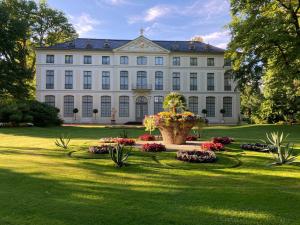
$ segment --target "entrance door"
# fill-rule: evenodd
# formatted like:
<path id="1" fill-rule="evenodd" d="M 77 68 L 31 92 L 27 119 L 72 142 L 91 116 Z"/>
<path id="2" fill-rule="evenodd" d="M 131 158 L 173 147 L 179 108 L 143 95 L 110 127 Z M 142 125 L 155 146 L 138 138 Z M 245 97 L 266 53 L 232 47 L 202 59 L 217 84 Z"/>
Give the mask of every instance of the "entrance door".
<path id="1" fill-rule="evenodd" d="M 148 103 L 147 98 L 143 96 L 139 96 L 136 100 L 136 121 L 138 122 L 142 122 L 146 114 L 147 116 L 148 114 Z"/>

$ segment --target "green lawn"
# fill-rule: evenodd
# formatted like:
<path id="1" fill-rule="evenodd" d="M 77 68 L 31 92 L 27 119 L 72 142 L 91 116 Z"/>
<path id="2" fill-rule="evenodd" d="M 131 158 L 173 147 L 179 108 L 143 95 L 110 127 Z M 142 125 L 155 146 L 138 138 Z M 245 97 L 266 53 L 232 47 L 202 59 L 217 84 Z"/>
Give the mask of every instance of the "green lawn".
<path id="1" fill-rule="evenodd" d="M 270 125 L 252 126 L 207 127 L 203 133 L 203 140 L 222 135 L 234 137 L 236 142 L 228 147 L 226 152 L 218 154 L 219 160 L 214 164 L 186 164 L 174 160 L 174 152 L 151 154 L 134 151 L 128 161 L 130 165 L 123 168 L 115 168 L 107 155 L 97 159 L 81 158 L 82 149 L 97 142 L 100 137 L 117 136 L 122 129 L 105 128 L 89 126 L 50 128 L 0 128 L 0 225 L 109 225 L 193 225 L 197 224 L 212 225 L 242 224 L 300 225 L 300 164 L 271 167 L 267 165 L 273 161 L 269 154 L 244 151 L 239 148 L 239 144 L 246 142 L 256 142 L 265 137 L 265 132 L 276 130 L 290 133 L 289 140 L 296 144 L 296 148 L 300 149 L 300 126 L 284 126 Z M 53 141 L 61 133 L 72 135 L 71 147 L 75 152 L 71 158 L 66 151 L 58 150 Z M 129 135 L 135 137 L 144 133 L 143 129 L 128 129 Z"/>

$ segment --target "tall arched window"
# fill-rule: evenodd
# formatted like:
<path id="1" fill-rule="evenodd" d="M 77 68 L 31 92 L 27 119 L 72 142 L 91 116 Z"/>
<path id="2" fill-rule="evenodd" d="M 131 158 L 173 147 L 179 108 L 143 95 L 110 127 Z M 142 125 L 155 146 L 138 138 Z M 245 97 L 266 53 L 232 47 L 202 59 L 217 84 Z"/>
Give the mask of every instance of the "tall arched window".
<path id="1" fill-rule="evenodd" d="M 64 117 L 73 117 L 74 101 L 74 96 L 69 95 L 65 95 L 67 96 L 64 96 Z"/>
<path id="2" fill-rule="evenodd" d="M 196 96 L 192 96 L 188 98 L 188 102 L 189 110 L 195 114 L 198 114 L 198 97 Z"/>
<path id="3" fill-rule="evenodd" d="M 92 117 L 93 115 L 93 97 L 91 96 L 83 96 L 82 99 L 82 117 Z"/>
<path id="4" fill-rule="evenodd" d="M 206 97 L 206 103 L 207 117 L 215 117 L 215 97 L 209 96 L 211 97 Z"/>
<path id="5" fill-rule="evenodd" d="M 119 117 L 129 117 L 129 97 L 127 96 L 120 96 L 119 99 Z"/>
<path id="6" fill-rule="evenodd" d="M 162 96 L 154 96 L 154 114 L 156 114 L 163 111 L 163 103 L 164 97 Z"/>
<path id="7" fill-rule="evenodd" d="M 232 97 L 224 97 L 223 100 L 223 109 L 225 110 L 224 117 L 232 117 Z"/>
<path id="8" fill-rule="evenodd" d="M 109 96 L 101 96 L 101 117 L 110 117 L 111 115 L 111 97 Z"/>
<path id="9" fill-rule="evenodd" d="M 45 98 L 45 104 L 49 105 L 50 106 L 55 107 L 55 96 L 51 95 L 46 95 Z"/>

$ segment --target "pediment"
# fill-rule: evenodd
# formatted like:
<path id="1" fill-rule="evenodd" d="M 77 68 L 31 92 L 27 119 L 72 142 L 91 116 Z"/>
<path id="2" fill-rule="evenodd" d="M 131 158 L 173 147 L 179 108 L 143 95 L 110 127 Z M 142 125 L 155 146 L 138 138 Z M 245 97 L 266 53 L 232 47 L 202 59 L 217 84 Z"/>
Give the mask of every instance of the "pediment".
<path id="1" fill-rule="evenodd" d="M 166 53 L 170 52 L 168 50 L 163 48 L 155 43 L 148 39 L 143 36 L 141 36 L 137 38 L 120 47 L 116 49 L 113 50 L 116 52 L 150 52 L 157 53 L 155 52 L 162 53 Z"/>

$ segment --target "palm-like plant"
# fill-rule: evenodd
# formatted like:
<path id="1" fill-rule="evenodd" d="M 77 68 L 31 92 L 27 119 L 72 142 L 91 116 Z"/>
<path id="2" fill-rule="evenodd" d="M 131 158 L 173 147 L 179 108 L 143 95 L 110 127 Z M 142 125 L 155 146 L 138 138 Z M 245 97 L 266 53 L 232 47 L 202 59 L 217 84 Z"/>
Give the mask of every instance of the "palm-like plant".
<path id="1" fill-rule="evenodd" d="M 59 138 L 55 140 L 55 145 L 66 150 L 67 150 L 71 139 L 70 138 L 67 134 L 66 136 L 63 134 L 61 134 Z"/>
<path id="2" fill-rule="evenodd" d="M 121 167 L 125 165 L 125 161 L 126 161 L 129 155 L 129 153 L 127 152 L 125 152 L 125 147 L 122 145 L 118 144 L 114 147 L 111 147 L 109 150 L 109 151 L 111 158 L 116 165 L 117 167 Z"/>
<path id="3" fill-rule="evenodd" d="M 279 132 L 271 132 L 270 134 L 266 134 L 267 140 L 267 141 L 278 150 L 276 151 L 278 152 L 274 153 L 271 151 L 270 151 L 273 156 L 275 160 L 275 162 L 271 164 L 276 165 L 289 164 L 293 162 L 296 159 L 297 155 L 294 155 L 293 152 L 293 146 L 290 145 L 290 143 L 284 144 L 284 142 L 289 135 L 284 135 L 283 133 L 279 134 Z"/>
<path id="4" fill-rule="evenodd" d="M 171 92 L 170 94 L 166 96 L 163 105 L 164 109 L 170 111 L 175 114 L 175 113 L 186 110 L 186 101 L 185 97 L 181 94 L 176 92 Z"/>

